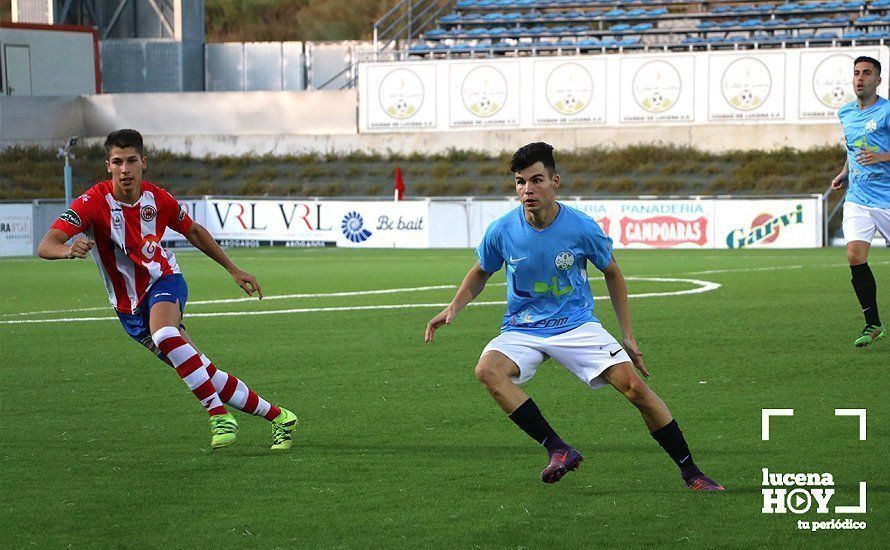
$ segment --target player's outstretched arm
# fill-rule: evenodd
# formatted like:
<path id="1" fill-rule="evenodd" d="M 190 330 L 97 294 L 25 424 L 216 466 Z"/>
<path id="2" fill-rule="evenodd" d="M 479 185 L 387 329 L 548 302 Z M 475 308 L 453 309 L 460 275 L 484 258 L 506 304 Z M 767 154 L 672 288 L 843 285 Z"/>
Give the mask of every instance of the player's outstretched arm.
<path id="1" fill-rule="evenodd" d="M 257 294 L 260 299 L 264 298 L 261 289 L 255 277 L 251 274 L 241 269 L 233 262 L 205 228 L 195 221 L 184 235 L 191 244 L 222 266 L 230 273 L 236 283 L 250 296 Z"/>
<path id="2" fill-rule="evenodd" d="M 50 228 L 39 244 L 37 250 L 39 257 L 50 260 L 61 259 L 66 259 L 85 258 L 95 244 L 92 241 L 79 236 L 71 245 L 66 244 L 69 239 L 68 234 L 58 229 Z"/>
<path id="3" fill-rule="evenodd" d="M 610 297 L 622 334 L 622 346 L 630 357 L 635 367 L 646 377 L 650 374 L 643 364 L 642 355 L 635 341 L 630 316 L 626 282 L 613 256 L 603 273 Z"/>
<path id="4" fill-rule="evenodd" d="M 833 179 L 831 183 L 831 189 L 836 190 L 840 189 L 844 187 L 848 180 L 848 163 L 846 160 L 842 169 Z"/>
<path id="5" fill-rule="evenodd" d="M 446 324 L 450 324 L 458 312 L 462 309 L 480 294 L 491 275 L 482 269 L 477 262 L 469 271 L 463 280 L 451 303 L 443 310 L 431 319 L 428 323 L 425 333 L 425 342 L 431 342 L 437 329 Z"/>

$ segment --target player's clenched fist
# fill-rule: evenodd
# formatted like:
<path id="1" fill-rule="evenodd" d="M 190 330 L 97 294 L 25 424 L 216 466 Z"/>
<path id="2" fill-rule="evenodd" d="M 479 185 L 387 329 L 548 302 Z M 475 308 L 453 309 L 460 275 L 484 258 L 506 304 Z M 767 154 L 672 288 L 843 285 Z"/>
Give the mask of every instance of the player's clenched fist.
<path id="1" fill-rule="evenodd" d="M 78 238 L 69 248 L 66 257 L 70 259 L 77 258 L 83 259 L 91 250 L 95 242 L 82 238 Z"/>

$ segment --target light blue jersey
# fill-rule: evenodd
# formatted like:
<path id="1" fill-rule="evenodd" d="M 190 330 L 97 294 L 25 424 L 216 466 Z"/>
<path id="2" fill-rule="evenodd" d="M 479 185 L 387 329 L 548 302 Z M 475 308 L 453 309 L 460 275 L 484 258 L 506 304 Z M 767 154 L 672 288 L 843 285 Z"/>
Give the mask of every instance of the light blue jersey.
<path id="1" fill-rule="evenodd" d="M 863 166 L 857 162 L 856 157 L 862 148 L 881 153 L 890 151 L 890 101 L 879 96 L 877 102 L 868 108 L 860 110 L 855 100 L 843 106 L 838 113 L 844 132 L 849 174 L 849 183 L 845 200 L 869 207 L 882 208 L 890 208 L 890 162 L 884 162 Z"/>
<path id="2" fill-rule="evenodd" d="M 485 272 L 494 273 L 507 263 L 507 309 L 501 330 L 530 332 L 543 337 L 564 333 L 588 322 L 598 321 L 593 313 L 594 302 L 587 276 L 587 263 L 592 263 L 598 270 L 604 270 L 610 263 L 612 256 L 612 241 L 592 218 L 575 209 L 559 203 L 560 209 L 556 219 L 546 228 L 540 231 L 531 226 L 525 218 L 522 205 L 491 223 L 477 250 L 479 264 Z"/>

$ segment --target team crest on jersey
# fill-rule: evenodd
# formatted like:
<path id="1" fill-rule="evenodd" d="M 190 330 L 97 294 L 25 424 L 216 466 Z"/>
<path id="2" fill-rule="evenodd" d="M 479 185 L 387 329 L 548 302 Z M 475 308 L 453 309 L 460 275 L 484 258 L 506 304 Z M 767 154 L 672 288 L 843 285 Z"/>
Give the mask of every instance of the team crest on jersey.
<path id="1" fill-rule="evenodd" d="M 567 251 L 563 251 L 556 255 L 555 262 L 556 267 L 561 270 L 565 271 L 572 267 L 575 261 L 575 257 L 571 252 Z"/>
<path id="2" fill-rule="evenodd" d="M 141 210 L 141 218 L 146 222 L 150 222 L 155 219 L 157 215 L 157 211 L 155 207 L 151 205 L 144 205 Z"/>
<path id="3" fill-rule="evenodd" d="M 121 213 L 118 210 L 117 212 L 113 212 L 112 216 L 113 228 L 116 229 L 121 229 L 123 226 L 123 221 Z"/>
<path id="4" fill-rule="evenodd" d="M 871 120 L 870 120 L 866 123 L 865 128 L 866 132 L 874 132 L 877 128 L 877 121 L 873 119 Z"/>
<path id="5" fill-rule="evenodd" d="M 79 228 L 82 224 L 81 220 L 78 215 L 74 210 L 69 208 L 61 215 L 59 219 L 67 222 Z"/>

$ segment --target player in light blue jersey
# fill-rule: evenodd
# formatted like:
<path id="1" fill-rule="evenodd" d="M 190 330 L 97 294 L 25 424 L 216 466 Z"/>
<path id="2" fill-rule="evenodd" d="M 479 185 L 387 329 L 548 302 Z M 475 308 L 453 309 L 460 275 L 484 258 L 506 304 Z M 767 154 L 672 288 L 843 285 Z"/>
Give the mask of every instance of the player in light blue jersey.
<path id="1" fill-rule="evenodd" d="M 871 242 L 877 230 L 890 244 L 890 101 L 877 95 L 877 89 L 881 82 L 881 65 L 878 60 L 863 55 L 854 61 L 853 86 L 857 99 L 839 109 L 839 116 L 844 132 L 847 160 L 841 172 L 832 180 L 831 188 L 839 189 L 848 184 L 843 213 L 843 226 L 847 255 L 852 275 L 851 281 L 865 317 L 865 327 L 854 341 L 855 347 L 866 347 L 887 335 L 879 317 L 875 278 L 867 262 Z"/>
<path id="2" fill-rule="evenodd" d="M 428 322 L 424 339 L 430 343 L 437 329 L 452 322 L 457 314 L 482 291 L 491 275 L 506 265 L 508 303 L 500 334 L 485 347 L 476 367 L 475 375 L 510 419 L 548 451 L 549 463 L 540 475 L 543 482 L 552 483 L 579 466 L 584 457 L 559 437 L 535 404 L 519 385 L 532 378 L 540 364 L 551 356 L 593 389 L 611 384 L 639 409 L 651 434 L 677 464 L 688 488 L 701 491 L 724 490 L 721 486 L 703 474 L 693 460 L 682 432 L 664 403 L 635 372 L 634 365 L 644 376 L 648 375 L 632 331 L 625 281 L 612 254 L 612 242 L 592 218 L 555 200 L 560 181 L 550 144 L 538 142 L 519 148 L 510 163 L 521 205 L 491 224 L 477 250 L 478 261 L 468 272 L 450 305 Z M 593 314 L 594 303 L 587 275 L 590 265 L 603 273 L 623 336 L 621 345 L 605 330 Z"/>

